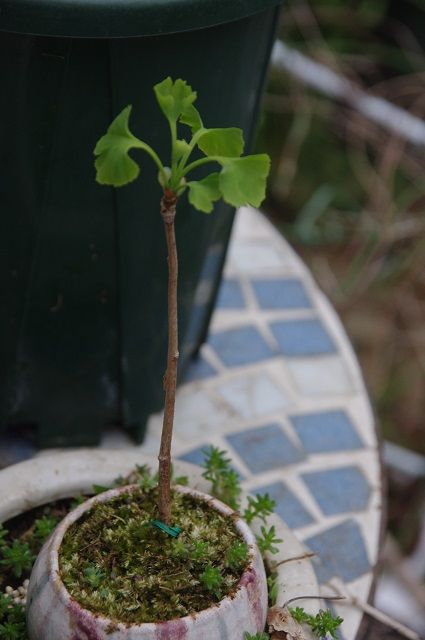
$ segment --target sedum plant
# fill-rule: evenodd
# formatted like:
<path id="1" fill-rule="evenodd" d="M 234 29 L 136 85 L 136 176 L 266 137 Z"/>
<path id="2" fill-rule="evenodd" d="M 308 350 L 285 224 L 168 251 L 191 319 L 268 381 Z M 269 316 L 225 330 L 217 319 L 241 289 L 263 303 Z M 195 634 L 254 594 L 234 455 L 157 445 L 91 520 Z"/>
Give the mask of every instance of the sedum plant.
<path id="1" fill-rule="evenodd" d="M 140 172 L 139 165 L 129 152 L 141 150 L 154 162 L 158 170 L 158 182 L 162 192 L 159 204 L 159 211 L 164 223 L 168 255 L 169 274 L 168 291 L 168 344 L 167 365 L 164 381 L 165 399 L 164 416 L 159 457 L 159 512 L 161 520 L 168 525 L 170 521 L 171 489 L 171 447 L 177 378 L 178 346 L 177 292 L 178 260 L 174 225 L 178 200 L 186 193 L 190 204 L 201 212 L 210 213 L 213 209 L 214 203 L 221 198 L 232 206 L 238 207 L 248 204 L 259 207 L 265 196 L 266 181 L 270 166 L 270 158 L 265 154 L 243 156 L 244 146 L 243 131 L 237 128 L 207 128 L 194 104 L 198 95 L 183 79 L 173 80 L 169 77 L 153 87 L 156 99 L 169 125 L 171 144 L 170 157 L 166 164 L 151 146 L 134 135 L 130 130 L 129 123 L 132 106 L 126 106 L 113 121 L 104 136 L 97 142 L 94 152 L 95 156 L 96 178 L 100 184 L 121 187 L 137 179 Z M 192 172 L 205 165 L 213 165 L 214 169 L 207 175 L 198 179 Z"/>
<path id="2" fill-rule="evenodd" d="M 0 549 L 0 566 L 5 568 L 11 571 L 12 575 L 18 578 L 20 578 L 24 572 L 31 569 L 35 558 L 28 543 L 17 540 L 14 540 L 9 546 L 2 545 Z"/>
<path id="3" fill-rule="evenodd" d="M 203 467 L 204 467 L 203 477 L 207 480 L 211 482 L 211 490 L 213 495 L 220 499 L 234 509 L 239 509 L 239 499 L 241 491 L 239 474 L 231 467 L 231 461 L 226 452 L 214 446 L 211 446 L 203 451 L 204 457 Z"/>
<path id="4" fill-rule="evenodd" d="M 295 621 L 301 624 L 306 624 L 310 626 L 313 633 L 319 638 L 327 638 L 329 637 L 337 639 L 337 631 L 343 620 L 340 616 L 333 616 L 329 610 L 321 610 L 314 616 L 306 613 L 303 607 L 290 608 L 290 612 Z"/>

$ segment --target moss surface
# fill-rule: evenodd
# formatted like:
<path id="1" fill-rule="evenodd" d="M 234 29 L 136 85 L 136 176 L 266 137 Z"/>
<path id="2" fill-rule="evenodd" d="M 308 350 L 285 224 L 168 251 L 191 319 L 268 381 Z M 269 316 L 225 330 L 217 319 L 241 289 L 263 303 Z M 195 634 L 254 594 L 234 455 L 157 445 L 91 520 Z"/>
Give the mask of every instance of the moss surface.
<path id="1" fill-rule="evenodd" d="M 137 489 L 130 494 L 126 494 L 106 503 L 97 505 L 70 527 L 62 543 L 59 560 L 61 577 L 70 594 L 85 608 L 118 621 L 138 623 L 163 621 L 200 611 L 216 603 L 223 597 L 233 592 L 248 562 L 248 548 L 242 541 L 232 519 L 221 515 L 205 502 L 196 500 L 190 496 L 173 492 L 172 524 L 183 529 L 177 540 L 153 526 L 150 521 L 157 518 L 157 489 Z"/>

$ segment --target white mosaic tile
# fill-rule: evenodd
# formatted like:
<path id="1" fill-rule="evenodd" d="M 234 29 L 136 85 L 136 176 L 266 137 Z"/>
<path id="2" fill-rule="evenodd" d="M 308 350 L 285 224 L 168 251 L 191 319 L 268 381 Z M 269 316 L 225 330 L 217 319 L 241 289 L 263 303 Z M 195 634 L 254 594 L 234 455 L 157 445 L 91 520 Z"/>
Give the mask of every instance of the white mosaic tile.
<path id="1" fill-rule="evenodd" d="M 232 267 L 242 273 L 256 274 L 260 270 L 266 272 L 270 270 L 281 269 L 285 269 L 288 263 L 284 256 L 277 251 L 275 247 L 271 246 L 266 243 L 262 244 L 251 242 L 253 243 L 235 244 L 231 245 L 229 251 L 229 267 Z"/>
<path id="2" fill-rule="evenodd" d="M 287 359 L 285 363 L 291 375 L 298 390 L 302 395 L 311 396 L 331 396 L 348 394 L 354 390 L 353 383 L 350 377 L 345 364 L 339 356 L 322 356 L 313 358 L 297 358 Z"/>
<path id="3" fill-rule="evenodd" d="M 224 402 L 214 401 L 206 391 L 202 389 L 201 385 L 197 384 L 190 386 L 189 392 L 180 393 L 176 402 L 175 425 L 176 431 L 186 440 L 191 444 L 193 438 L 204 437 L 208 433 L 214 432 L 217 428 L 225 429 L 229 421 L 235 417 L 231 409 Z"/>
<path id="4" fill-rule="evenodd" d="M 220 359 L 212 348 L 205 342 L 201 347 L 200 352 L 205 360 L 219 373 L 223 373 L 223 374 L 227 371 L 225 367 L 222 363 Z M 177 392 L 178 394 L 182 391 L 178 388 Z M 204 384 L 208 384 L 208 381 L 205 381 Z"/>
<path id="5" fill-rule="evenodd" d="M 356 424 L 359 435 L 367 447 L 378 447 L 378 439 L 376 431 L 373 427 L 375 420 L 366 393 L 359 393 L 354 395 L 347 401 L 346 408 L 349 413 Z M 375 456 L 378 460 L 378 455 Z"/>
<path id="6" fill-rule="evenodd" d="M 242 207 L 237 211 L 232 234 L 232 240 L 242 241 L 249 240 L 256 242 L 259 240 L 273 240 L 276 238 L 274 229 L 263 216 L 259 215 L 257 210 L 250 207 Z"/>
<path id="7" fill-rule="evenodd" d="M 217 391 L 237 413 L 247 420 L 269 414 L 273 414 L 286 408 L 290 405 L 290 401 L 285 391 L 272 381 L 267 373 L 260 372 L 247 375 L 243 374 L 231 379 L 226 380 L 226 382 L 217 386 Z"/>
<path id="8" fill-rule="evenodd" d="M 338 315 L 324 294 L 316 286 L 316 292 L 315 296 L 316 304 L 325 322 L 328 329 L 337 341 L 345 362 L 350 372 L 351 377 L 355 382 L 356 388 L 366 393 L 365 387 L 360 367 L 354 351 L 354 349 L 347 337 L 344 328 Z"/>

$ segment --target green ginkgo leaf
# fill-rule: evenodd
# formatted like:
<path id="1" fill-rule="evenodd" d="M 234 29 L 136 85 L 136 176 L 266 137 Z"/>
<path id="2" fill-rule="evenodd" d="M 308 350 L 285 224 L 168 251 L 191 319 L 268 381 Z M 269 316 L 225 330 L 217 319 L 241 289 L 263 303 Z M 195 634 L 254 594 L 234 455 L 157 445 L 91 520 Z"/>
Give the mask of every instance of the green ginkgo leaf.
<path id="1" fill-rule="evenodd" d="M 249 204 L 255 207 L 259 207 L 265 197 L 265 193 L 267 178 L 270 168 L 270 157 L 266 154 L 260 154 L 237 158 L 220 158 L 219 161 L 222 166 L 222 170 L 219 175 L 219 186 L 222 194 L 225 201 L 232 205 L 237 207 Z"/>
<path id="2" fill-rule="evenodd" d="M 191 110 L 192 103 L 196 100 L 197 95 L 187 83 L 181 79 L 177 79 L 174 83 L 170 77 L 167 78 L 153 87 L 159 105 L 164 114 L 170 122 L 175 122 L 184 114 L 193 116 L 193 110 Z"/>
<path id="3" fill-rule="evenodd" d="M 94 150 L 96 158 L 95 165 L 97 171 L 96 178 L 98 183 L 117 187 L 122 186 L 134 180 L 138 177 L 140 170 L 138 164 L 128 155 L 128 151 L 132 148 L 143 148 L 144 144 L 130 132 L 128 123 L 132 107 L 129 105 L 123 109 L 119 115 L 115 118 L 109 127 L 106 134 L 99 139 Z"/>
<path id="4" fill-rule="evenodd" d="M 212 173 L 208 176 L 201 180 L 188 183 L 189 190 L 188 197 L 190 203 L 198 210 L 209 214 L 213 208 L 213 203 L 221 198 L 221 192 L 219 186 L 219 173 Z"/>
<path id="5" fill-rule="evenodd" d="M 192 133 L 196 133 L 200 129 L 203 127 L 202 119 L 198 111 L 193 104 L 191 104 L 185 108 L 180 117 L 180 122 L 187 125 L 192 129 Z"/>
<path id="6" fill-rule="evenodd" d="M 184 154 L 190 151 L 190 145 L 183 139 L 177 139 L 175 142 L 175 148 L 176 158 L 177 160 L 181 158 Z"/>
<path id="7" fill-rule="evenodd" d="M 244 141 L 242 129 L 237 128 L 216 128 L 214 129 L 206 129 L 197 142 L 198 146 L 205 155 L 212 156 L 233 157 L 238 158 L 243 153 L 244 147 Z"/>

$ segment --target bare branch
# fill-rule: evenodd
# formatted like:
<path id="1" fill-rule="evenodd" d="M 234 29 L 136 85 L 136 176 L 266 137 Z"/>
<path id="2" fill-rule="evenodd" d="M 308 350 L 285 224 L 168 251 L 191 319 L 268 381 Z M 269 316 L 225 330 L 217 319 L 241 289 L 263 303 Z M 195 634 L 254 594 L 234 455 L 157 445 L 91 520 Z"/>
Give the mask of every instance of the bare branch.
<path id="1" fill-rule="evenodd" d="M 164 379 L 165 400 L 164 413 L 159 459 L 159 510 L 161 519 L 166 525 L 170 524 L 171 496 L 171 448 L 177 379 L 177 367 L 179 354 L 178 349 L 178 320 L 177 297 L 178 263 L 174 222 L 175 218 L 177 198 L 175 194 L 166 190 L 161 201 L 161 215 L 163 219 L 167 244 L 169 277 L 168 278 L 168 344 L 167 367 Z"/>

